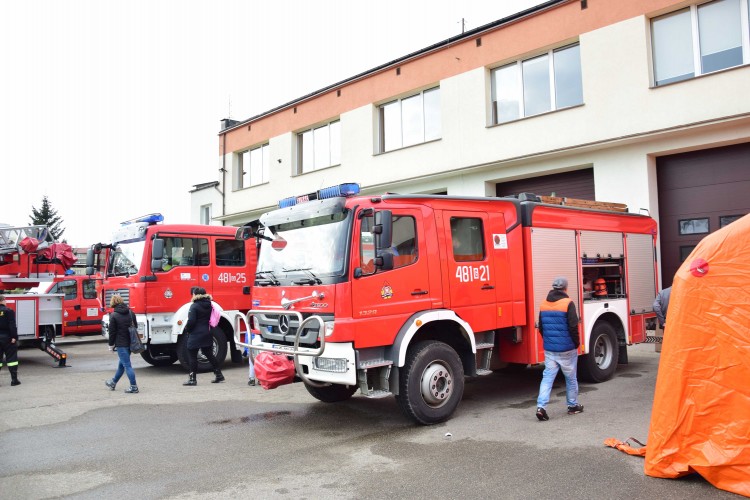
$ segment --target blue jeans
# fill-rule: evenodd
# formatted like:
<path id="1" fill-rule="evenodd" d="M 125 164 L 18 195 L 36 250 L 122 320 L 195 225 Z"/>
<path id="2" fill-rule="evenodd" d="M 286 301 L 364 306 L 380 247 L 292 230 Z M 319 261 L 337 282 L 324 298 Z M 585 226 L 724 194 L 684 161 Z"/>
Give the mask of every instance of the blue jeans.
<path id="1" fill-rule="evenodd" d="M 540 385 L 540 390 L 537 402 L 537 407 L 545 408 L 549 402 L 551 392 L 554 381 L 559 370 L 561 370 L 565 378 L 566 384 L 566 397 L 568 406 L 574 406 L 578 404 L 577 362 L 579 357 L 576 349 L 564 352 L 558 352 L 544 351 L 545 359 L 545 367 L 542 381 Z"/>
<path id="2" fill-rule="evenodd" d="M 119 360 L 118 366 L 115 374 L 112 380 L 116 384 L 120 379 L 124 373 L 126 373 L 131 385 L 135 387 L 136 383 L 135 374 L 131 364 L 130 357 L 131 353 L 129 347 L 115 347 Z"/>

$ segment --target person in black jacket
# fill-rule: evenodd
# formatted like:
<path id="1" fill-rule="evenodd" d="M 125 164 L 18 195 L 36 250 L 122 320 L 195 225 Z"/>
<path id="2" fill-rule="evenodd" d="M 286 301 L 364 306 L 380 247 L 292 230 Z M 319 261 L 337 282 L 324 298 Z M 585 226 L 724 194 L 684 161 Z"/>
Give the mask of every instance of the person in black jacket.
<path id="1" fill-rule="evenodd" d="M 6 306 L 6 300 L 4 296 L 0 294 L 0 369 L 3 365 L 3 355 L 11 376 L 11 386 L 16 386 L 22 383 L 18 380 L 17 371 L 18 362 L 17 353 L 17 345 L 18 338 L 15 317 L 15 312 Z"/>
<path id="2" fill-rule="evenodd" d="M 130 335 L 128 329 L 132 325 L 138 325 L 134 314 L 124 302 L 120 295 L 114 294 L 110 301 L 110 306 L 114 309 L 109 318 L 109 349 L 117 352 L 119 360 L 116 372 L 113 378 L 105 381 L 105 385 L 114 391 L 117 383 L 125 372 L 131 385 L 123 392 L 131 394 L 139 392 L 136 382 L 135 374 L 130 361 Z"/>
<path id="3" fill-rule="evenodd" d="M 197 358 L 199 349 L 208 360 L 214 370 L 215 378 L 212 383 L 222 383 L 225 379 L 213 354 L 213 337 L 209 323 L 212 307 L 212 297 L 206 293 L 205 289 L 201 287 L 192 287 L 192 303 L 189 309 L 187 322 L 182 335 L 187 334 L 187 346 L 189 357 L 189 365 L 190 369 L 189 378 L 183 385 L 188 386 L 198 385 L 196 376 L 198 363 Z"/>

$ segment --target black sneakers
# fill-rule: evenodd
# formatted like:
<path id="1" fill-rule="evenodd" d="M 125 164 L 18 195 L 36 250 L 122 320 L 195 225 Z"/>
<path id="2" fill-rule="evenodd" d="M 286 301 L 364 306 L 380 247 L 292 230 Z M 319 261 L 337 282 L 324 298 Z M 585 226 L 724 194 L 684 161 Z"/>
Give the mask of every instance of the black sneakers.
<path id="1" fill-rule="evenodd" d="M 132 394 L 139 393 L 139 390 L 137 386 L 133 385 L 132 384 L 129 388 L 124 390 L 125 394 L 126 393 Z"/>
<path id="2" fill-rule="evenodd" d="M 568 414 L 571 415 L 575 414 L 582 413 L 584 409 L 583 405 L 578 404 L 574 406 L 568 406 Z"/>
<path id="3" fill-rule="evenodd" d="M 544 408 L 538 407 L 536 413 L 536 417 L 541 421 L 545 421 L 549 420 L 549 416 Z"/>
<path id="4" fill-rule="evenodd" d="M 116 386 L 115 382 L 111 379 L 109 379 L 105 381 L 105 385 L 112 391 L 114 391 Z"/>

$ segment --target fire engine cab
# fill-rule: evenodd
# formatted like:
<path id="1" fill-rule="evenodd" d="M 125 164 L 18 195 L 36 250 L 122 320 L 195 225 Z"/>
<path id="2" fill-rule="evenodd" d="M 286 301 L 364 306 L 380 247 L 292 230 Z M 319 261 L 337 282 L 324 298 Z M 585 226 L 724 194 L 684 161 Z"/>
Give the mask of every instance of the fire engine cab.
<path id="1" fill-rule="evenodd" d="M 136 315 L 139 334 L 147 348 L 141 355 L 145 361 L 156 366 L 168 366 L 179 360 L 181 365 L 188 369 L 187 339 L 183 332 L 192 298 L 191 289 L 197 286 L 204 287 L 222 311 L 222 318 L 218 326 L 212 330 L 214 355 L 219 363 L 223 363 L 229 350 L 233 362 L 242 361 L 242 351 L 235 341 L 235 335 L 247 332 L 244 314 L 249 308 L 252 283 L 255 273 L 256 250 L 254 243 L 235 240 L 236 227 L 199 225 L 163 224 L 162 214 L 150 214 L 123 222 L 113 235 L 112 243 L 94 245 L 87 255 L 87 274 L 93 274 L 95 257 L 105 260 L 103 278 L 100 287 L 100 299 L 107 313 L 103 316 L 102 334 L 108 338 L 110 300 L 114 294 L 119 294 Z M 210 365 L 205 357 L 199 354 L 199 371 L 209 370 Z"/>
<path id="2" fill-rule="evenodd" d="M 280 201 L 278 209 L 260 216 L 260 228 L 239 228 L 237 239 L 256 237 L 260 247 L 253 291 L 253 309 L 247 313 L 253 327 L 252 352 L 271 351 L 293 357 L 297 374 L 313 397 L 325 402 L 343 401 L 359 390 L 366 397 L 395 396 L 404 414 L 423 425 L 448 420 L 462 399 L 465 376 L 481 376 L 508 365 L 522 367 L 543 362 L 543 343 L 537 329 L 539 310 L 556 276 L 567 276 L 570 294 L 580 315 L 580 376 L 598 383 L 612 377 L 619 362 L 627 362 L 627 346 L 644 341 L 657 287 L 655 255 L 656 222 L 648 216 L 630 213 L 550 204 L 531 194 L 515 198 L 462 197 L 438 195 L 405 195 L 359 196 L 358 184 L 344 184 Z M 584 281 L 604 280 L 604 289 L 584 291 Z"/>

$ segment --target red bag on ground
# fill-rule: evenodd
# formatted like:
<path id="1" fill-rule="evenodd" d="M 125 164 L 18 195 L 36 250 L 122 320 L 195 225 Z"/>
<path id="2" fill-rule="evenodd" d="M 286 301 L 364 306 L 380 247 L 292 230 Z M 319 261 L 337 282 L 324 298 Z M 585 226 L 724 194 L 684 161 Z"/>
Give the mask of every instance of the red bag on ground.
<path id="1" fill-rule="evenodd" d="M 295 374 L 294 362 L 282 354 L 276 354 L 266 351 L 262 351 L 254 360 L 255 377 L 264 389 L 272 389 L 293 382 Z"/>

